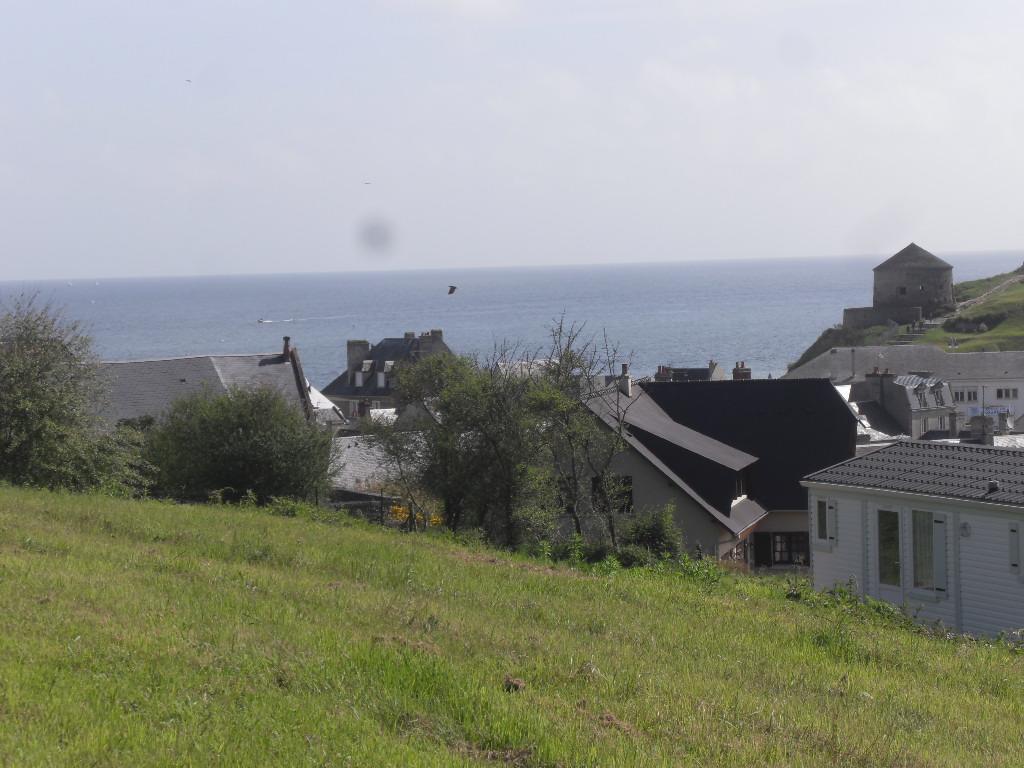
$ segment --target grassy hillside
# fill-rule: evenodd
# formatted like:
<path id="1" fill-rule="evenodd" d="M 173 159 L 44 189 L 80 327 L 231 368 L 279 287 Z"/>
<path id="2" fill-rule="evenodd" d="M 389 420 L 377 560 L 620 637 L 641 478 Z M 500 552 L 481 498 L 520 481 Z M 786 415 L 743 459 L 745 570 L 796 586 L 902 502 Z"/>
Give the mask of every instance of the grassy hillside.
<path id="1" fill-rule="evenodd" d="M 958 342 L 957 351 L 992 351 L 1024 349 L 1024 283 L 1016 283 L 962 312 L 960 318 L 983 321 L 993 326 L 986 332 L 959 333 L 941 329 L 935 329 L 926 334 L 918 343 L 929 343 L 945 347 L 950 337 L 955 337 Z M 1012 275 L 1001 275 L 993 278 L 965 283 L 958 285 L 958 295 L 965 299 L 974 298 L 995 287 Z M 992 322 L 992 317 L 1003 318 L 996 323 Z"/>
<path id="2" fill-rule="evenodd" d="M 716 568 L 690 576 L 647 572 L 583 573 L 457 545 L 437 537 L 393 533 L 345 521 L 335 524 L 272 517 L 255 511 L 127 502 L 0 489 L 0 762 L 11 765 L 499 765 L 981 765 L 1022 765 L 1024 658 L 1002 645 L 934 639 L 897 625 L 877 612 L 823 599 L 786 600 L 783 581 L 740 577 L 715 578 Z M 502 682 L 508 673 L 526 682 L 523 691 L 507 692 Z"/>

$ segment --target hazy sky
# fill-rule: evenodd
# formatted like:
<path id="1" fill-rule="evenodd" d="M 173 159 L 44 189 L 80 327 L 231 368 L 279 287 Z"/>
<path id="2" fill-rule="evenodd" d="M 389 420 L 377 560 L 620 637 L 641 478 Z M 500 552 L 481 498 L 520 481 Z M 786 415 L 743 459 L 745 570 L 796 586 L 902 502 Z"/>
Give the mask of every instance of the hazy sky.
<path id="1" fill-rule="evenodd" d="M 849 2 L 786 0 L 351 0 L 219 2 L 215 0 L 49 2 L 0 0 L 0 280 L 55 277 L 345 270 L 349 269 L 640 261 L 893 252 L 912 239 L 937 252 L 1024 247 L 1020 185 L 1024 175 L 1024 5 L 1019 2 Z"/>

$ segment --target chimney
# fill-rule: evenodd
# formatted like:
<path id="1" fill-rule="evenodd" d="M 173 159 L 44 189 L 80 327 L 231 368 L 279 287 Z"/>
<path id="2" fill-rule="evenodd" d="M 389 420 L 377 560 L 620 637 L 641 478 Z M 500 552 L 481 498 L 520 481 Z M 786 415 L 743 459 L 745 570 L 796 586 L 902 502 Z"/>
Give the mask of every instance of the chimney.
<path id="1" fill-rule="evenodd" d="M 414 331 L 406 331 L 404 334 L 404 339 L 407 340 L 413 340 L 417 337 Z"/>
<path id="2" fill-rule="evenodd" d="M 950 438 L 957 438 L 959 435 L 958 412 L 954 410 L 948 415 L 949 435 Z"/>
<path id="3" fill-rule="evenodd" d="M 351 372 L 360 367 L 362 363 L 370 353 L 371 347 L 368 341 L 362 340 L 348 340 L 347 345 L 347 370 Z"/>
<path id="4" fill-rule="evenodd" d="M 443 339 L 443 329 L 431 329 L 428 336 L 436 338 L 439 340 Z"/>
<path id="5" fill-rule="evenodd" d="M 619 379 L 619 390 L 625 397 L 632 398 L 632 381 L 629 372 L 629 367 L 627 363 L 623 363 L 621 367 L 621 375 Z"/>
<path id="6" fill-rule="evenodd" d="M 752 378 L 750 369 L 745 365 L 745 361 L 741 361 L 735 364 L 733 371 L 733 380 L 749 380 Z"/>
<path id="7" fill-rule="evenodd" d="M 290 336 L 283 336 L 283 349 L 282 356 L 287 359 L 290 355 L 291 349 Z"/>

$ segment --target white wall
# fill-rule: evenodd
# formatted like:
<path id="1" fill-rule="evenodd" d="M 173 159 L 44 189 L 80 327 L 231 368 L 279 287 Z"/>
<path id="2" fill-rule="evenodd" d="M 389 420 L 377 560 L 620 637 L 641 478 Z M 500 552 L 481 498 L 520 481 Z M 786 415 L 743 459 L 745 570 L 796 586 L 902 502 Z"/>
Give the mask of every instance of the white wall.
<path id="1" fill-rule="evenodd" d="M 1004 630 L 1024 628 L 1024 565 L 1019 565 L 1014 573 L 1010 566 L 1010 523 L 1019 525 L 1021 546 L 1024 550 L 1024 510 L 869 491 L 845 490 L 834 494 L 812 489 L 810 495 L 812 574 L 815 589 L 829 589 L 836 585 L 847 585 L 852 577 L 861 593 L 906 606 L 907 612 L 923 623 L 939 622 L 952 630 L 974 634 L 995 634 Z M 945 516 L 945 592 L 913 588 L 912 510 L 926 511 Z M 893 588 L 878 584 L 878 510 L 896 511 L 900 517 L 900 586 Z M 836 505 L 836 542 L 824 546 L 817 538 L 816 502 L 821 497 Z"/>

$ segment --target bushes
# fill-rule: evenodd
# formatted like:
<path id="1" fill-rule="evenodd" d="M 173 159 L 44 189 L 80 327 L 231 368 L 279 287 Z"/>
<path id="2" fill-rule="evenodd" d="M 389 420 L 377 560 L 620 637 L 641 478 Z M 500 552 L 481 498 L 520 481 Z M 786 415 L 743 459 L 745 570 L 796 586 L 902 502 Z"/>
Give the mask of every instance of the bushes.
<path id="1" fill-rule="evenodd" d="M 626 546 L 636 546 L 648 551 L 657 557 L 667 556 L 674 557 L 678 555 L 682 549 L 682 536 L 680 530 L 675 524 L 671 507 L 667 507 L 659 512 L 652 512 L 636 521 L 622 536 L 622 543 Z"/>
<path id="2" fill-rule="evenodd" d="M 314 498 L 327 487 L 331 465 L 332 443 L 330 435 L 315 424 L 274 389 L 234 390 L 217 396 L 202 392 L 178 400 L 150 431 L 146 442 L 145 457 L 155 467 L 156 491 L 160 494 L 183 500 L 206 500 L 213 496 L 222 501 L 238 501 L 251 494 L 258 503 L 266 503 L 273 497 Z"/>
<path id="3" fill-rule="evenodd" d="M 148 482 L 144 464 L 139 459 L 141 443 L 138 433 L 127 429 L 105 434 L 96 414 L 103 392 L 91 341 L 76 322 L 67 321 L 52 307 L 38 305 L 34 297 L 20 296 L 0 316 L 0 480 L 15 484 L 74 490 L 100 489 L 122 495 L 144 494 Z"/>

